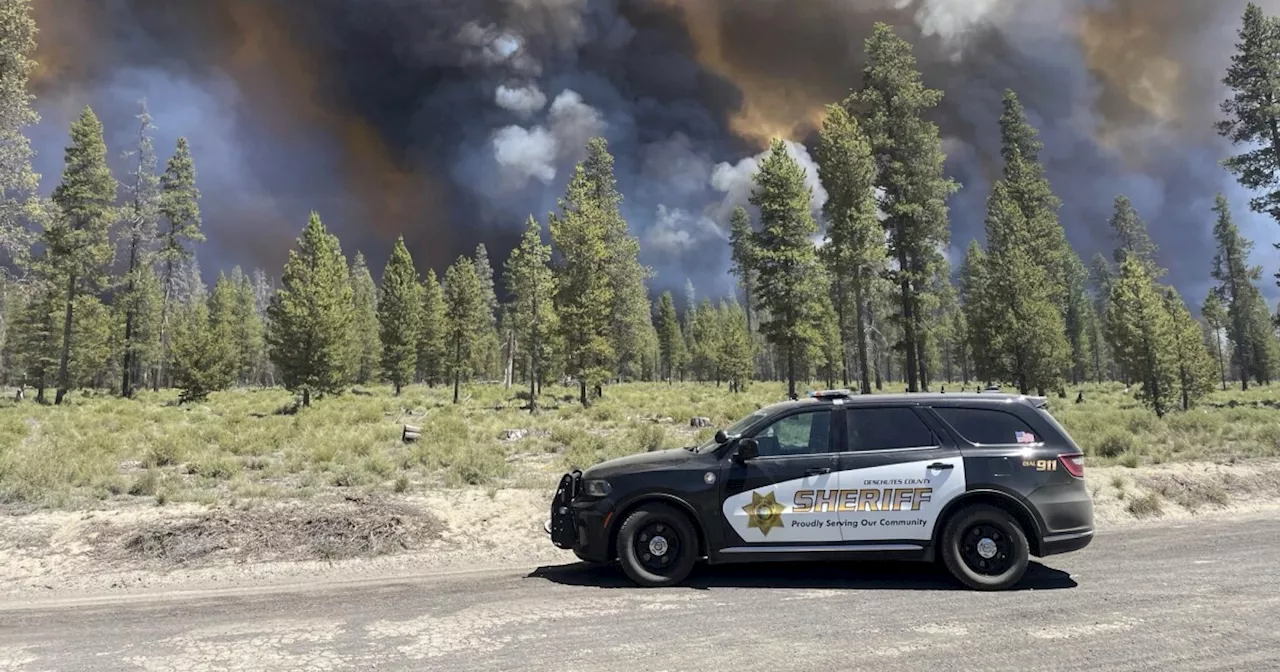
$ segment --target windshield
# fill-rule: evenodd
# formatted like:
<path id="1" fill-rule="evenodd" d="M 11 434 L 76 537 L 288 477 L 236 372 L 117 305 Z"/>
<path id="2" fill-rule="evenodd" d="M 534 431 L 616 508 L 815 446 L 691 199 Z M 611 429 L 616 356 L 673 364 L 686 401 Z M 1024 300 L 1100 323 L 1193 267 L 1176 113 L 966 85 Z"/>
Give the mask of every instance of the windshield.
<path id="1" fill-rule="evenodd" d="M 749 427 L 766 416 L 765 411 L 761 410 L 748 415 L 724 430 L 725 433 L 728 437 L 733 438 L 738 436 Z M 719 445 L 713 437 L 701 445 L 695 448 L 696 453 L 712 449 Z"/>

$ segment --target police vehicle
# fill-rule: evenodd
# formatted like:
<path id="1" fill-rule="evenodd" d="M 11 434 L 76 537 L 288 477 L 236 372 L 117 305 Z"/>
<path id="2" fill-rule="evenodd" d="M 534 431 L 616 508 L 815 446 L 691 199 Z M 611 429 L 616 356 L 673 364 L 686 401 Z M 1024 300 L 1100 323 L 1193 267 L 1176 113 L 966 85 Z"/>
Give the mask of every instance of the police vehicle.
<path id="1" fill-rule="evenodd" d="M 564 475 L 551 505 L 551 517 L 545 526 L 554 544 L 593 564 L 618 561 L 628 577 L 643 587 L 678 585 L 701 558 L 710 563 L 856 559 L 941 561 L 960 582 L 976 590 L 1006 590 L 1021 580 L 1031 555 L 1041 557 L 1083 549 L 1093 538 L 1093 507 L 1085 485 L 1083 453 L 1047 410 L 1044 397 L 984 393 L 956 394 L 855 395 L 844 389 L 764 407 L 721 431 L 701 446 L 638 454 L 609 461 Z"/>

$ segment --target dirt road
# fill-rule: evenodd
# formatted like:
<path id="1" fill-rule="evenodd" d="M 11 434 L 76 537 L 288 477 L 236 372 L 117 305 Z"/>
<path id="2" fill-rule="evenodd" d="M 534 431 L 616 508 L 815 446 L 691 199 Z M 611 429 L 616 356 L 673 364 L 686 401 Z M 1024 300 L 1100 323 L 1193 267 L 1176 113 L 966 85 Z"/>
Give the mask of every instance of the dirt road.
<path id="1" fill-rule="evenodd" d="M 1280 522 L 1272 515 L 1233 520 L 1193 521 L 1103 533 L 1087 550 L 1034 565 L 1020 590 L 992 595 L 959 590 L 938 570 L 915 566 L 758 566 L 698 570 L 690 587 L 662 590 L 631 589 L 617 571 L 566 564 L 518 570 L 262 590 L 250 589 L 0 604 L 0 670 L 634 670 L 714 670 L 937 669 L 1028 670 L 1269 669 L 1280 650 Z"/>

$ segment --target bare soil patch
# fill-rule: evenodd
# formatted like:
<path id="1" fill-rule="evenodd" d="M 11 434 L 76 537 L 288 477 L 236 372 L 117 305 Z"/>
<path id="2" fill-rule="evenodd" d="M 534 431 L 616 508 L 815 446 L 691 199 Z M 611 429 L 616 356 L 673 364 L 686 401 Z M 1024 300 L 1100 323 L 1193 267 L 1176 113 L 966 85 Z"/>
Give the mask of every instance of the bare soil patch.
<path id="1" fill-rule="evenodd" d="M 100 522 L 89 530 L 96 552 L 107 561 L 137 561 L 163 565 L 203 563 L 227 560 L 237 562 L 328 560 L 371 557 L 408 550 L 440 536 L 444 525 L 439 518 L 406 503 L 371 497 L 328 503 L 286 503 L 267 505 L 247 511 L 220 509 L 197 515 L 149 521 L 140 525 Z"/>

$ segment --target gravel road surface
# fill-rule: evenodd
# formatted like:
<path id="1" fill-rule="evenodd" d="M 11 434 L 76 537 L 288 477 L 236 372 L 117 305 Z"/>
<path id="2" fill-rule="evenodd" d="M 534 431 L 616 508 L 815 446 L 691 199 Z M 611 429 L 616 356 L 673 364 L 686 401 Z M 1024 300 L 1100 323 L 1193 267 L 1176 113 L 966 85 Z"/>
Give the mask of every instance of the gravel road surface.
<path id="1" fill-rule="evenodd" d="M 0 670 L 63 671 L 154 670 L 476 670 L 670 670 L 779 672 L 783 670 L 1280 670 L 1280 520 L 1268 516 L 1233 520 L 1193 521 L 1101 533 L 1089 549 L 1033 565 L 1019 590 L 988 595 L 959 589 L 937 568 L 908 565 L 761 565 L 697 570 L 689 587 L 648 591 L 631 587 L 617 570 L 576 564 L 371 582 L 0 604 Z"/>

